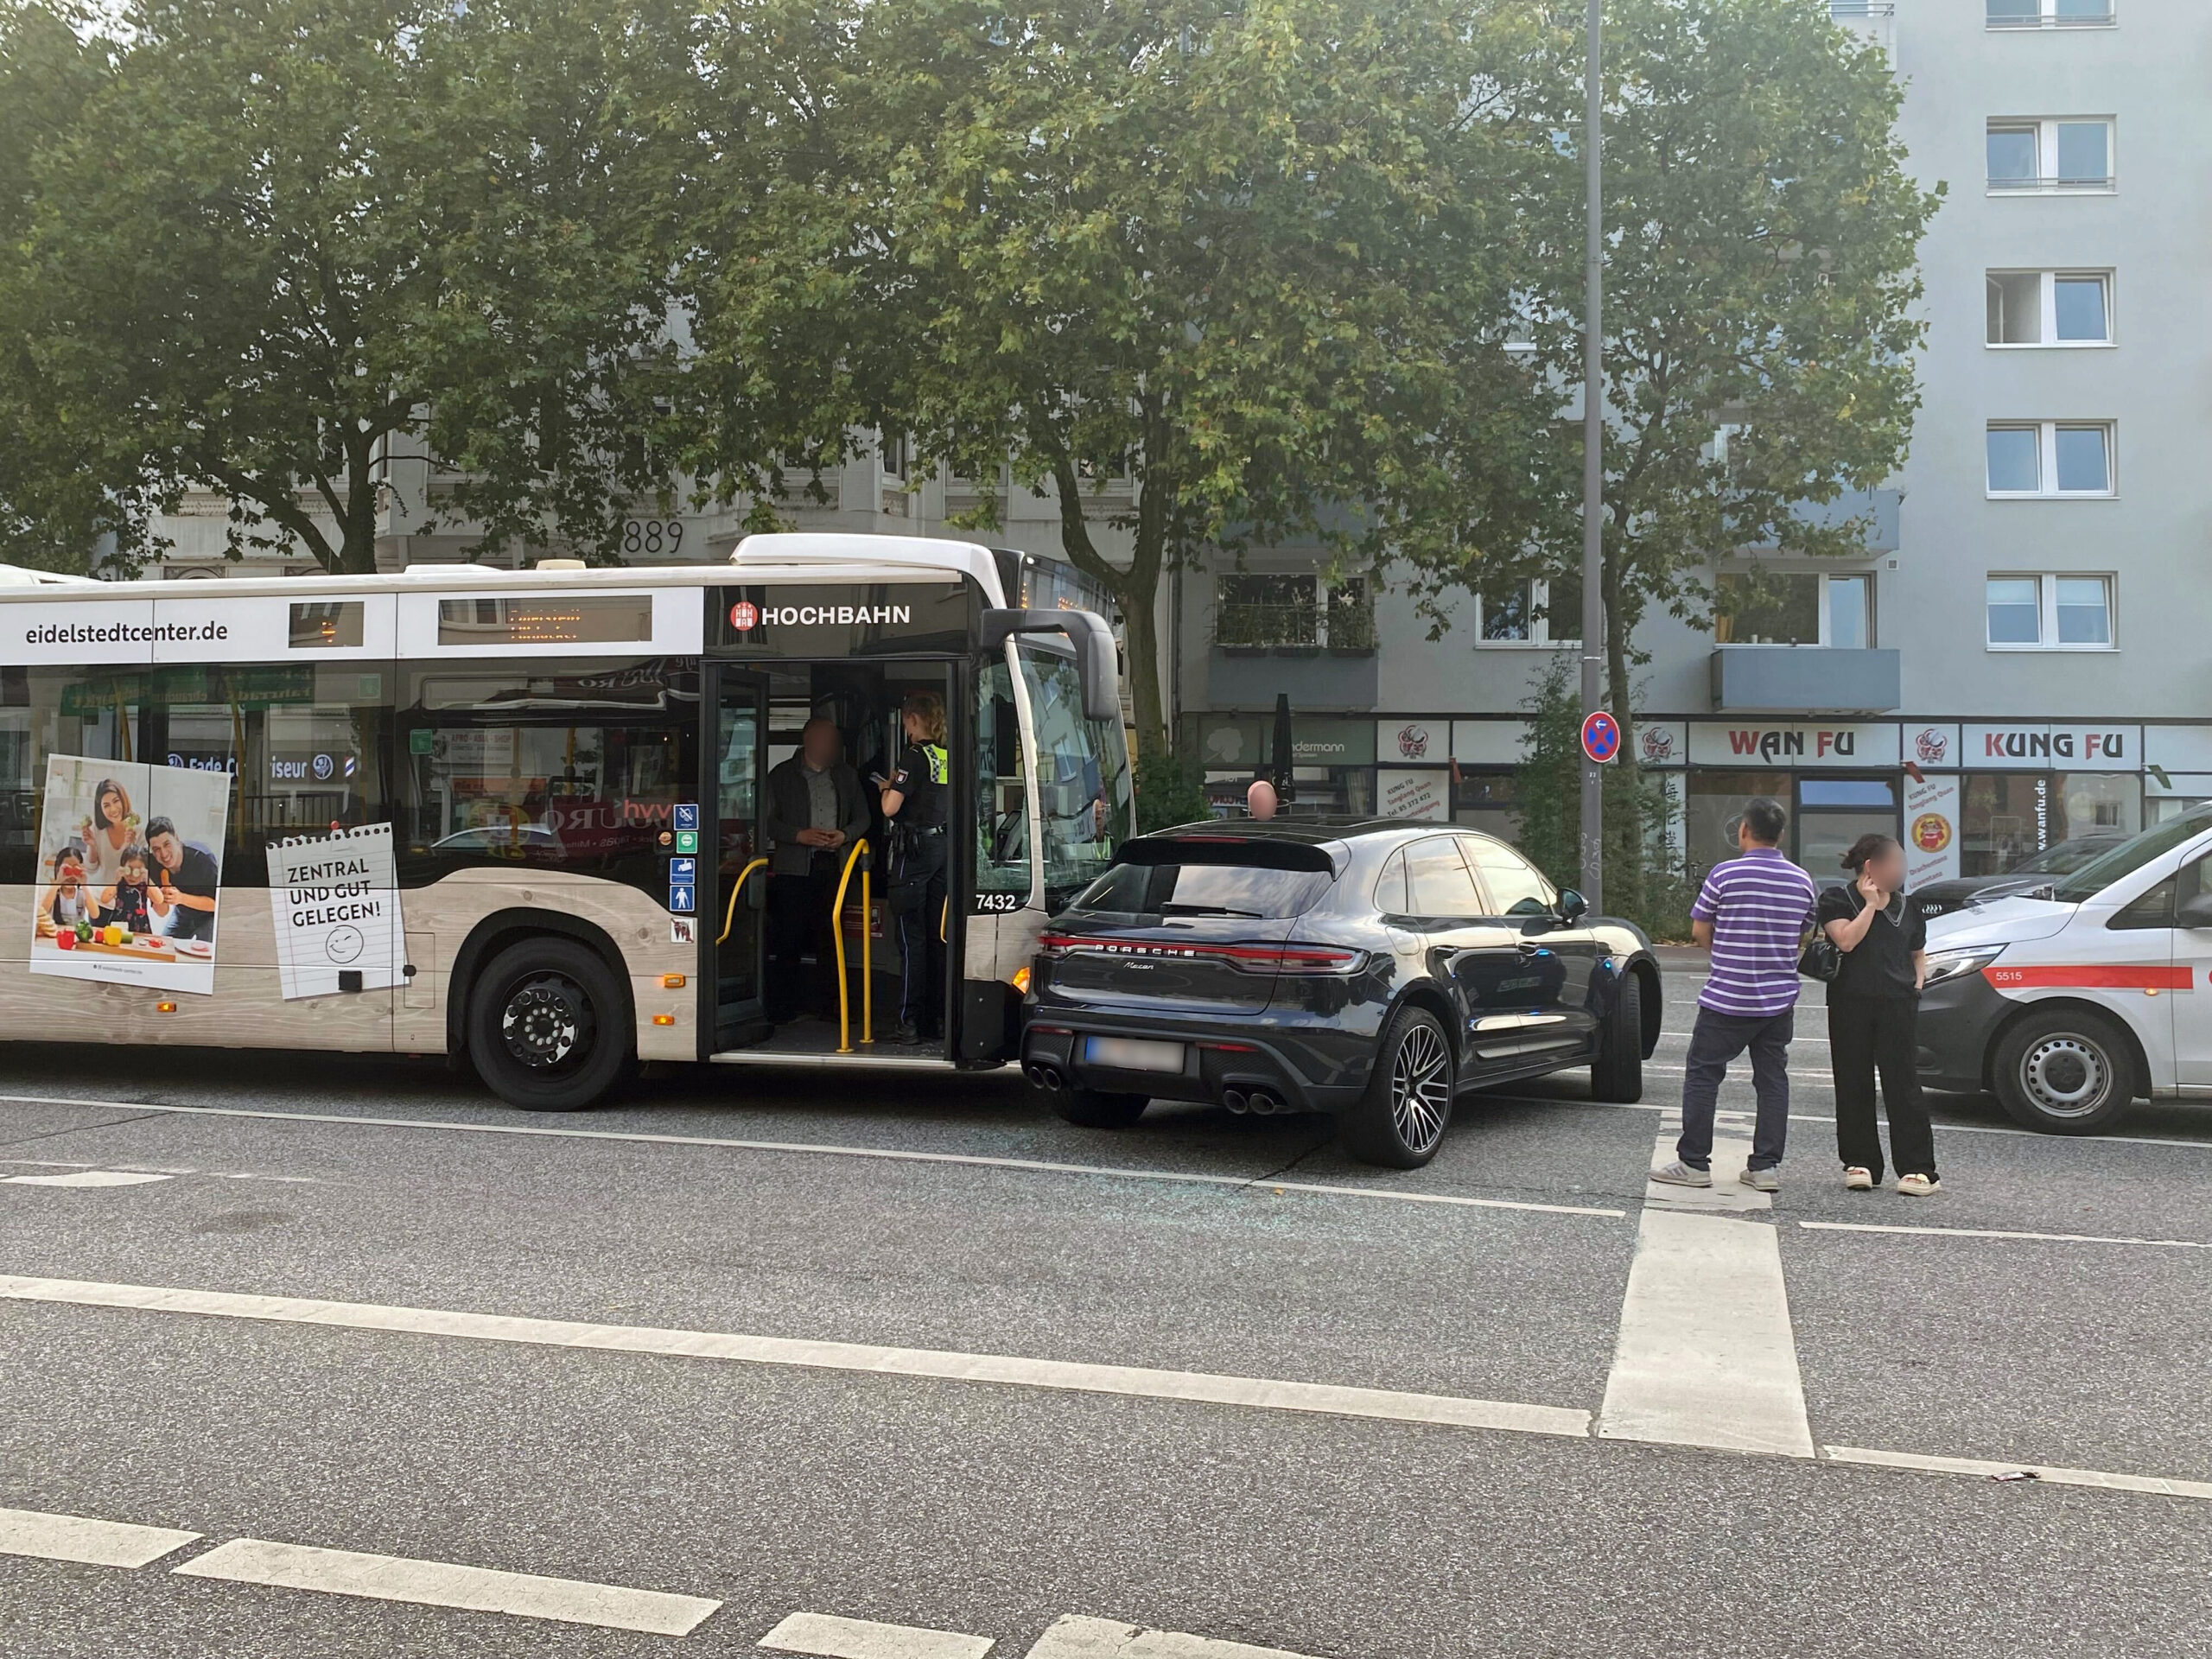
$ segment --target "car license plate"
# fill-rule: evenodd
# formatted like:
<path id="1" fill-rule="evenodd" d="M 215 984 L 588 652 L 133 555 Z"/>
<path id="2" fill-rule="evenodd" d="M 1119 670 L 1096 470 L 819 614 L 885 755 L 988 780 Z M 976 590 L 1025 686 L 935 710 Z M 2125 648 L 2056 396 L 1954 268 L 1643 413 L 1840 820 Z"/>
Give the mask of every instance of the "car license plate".
<path id="1" fill-rule="evenodd" d="M 1114 1038 L 1092 1037 L 1086 1039 L 1085 1060 L 1091 1065 L 1119 1070 L 1159 1072 L 1181 1072 L 1185 1065 L 1185 1046 L 1182 1043 Z"/>

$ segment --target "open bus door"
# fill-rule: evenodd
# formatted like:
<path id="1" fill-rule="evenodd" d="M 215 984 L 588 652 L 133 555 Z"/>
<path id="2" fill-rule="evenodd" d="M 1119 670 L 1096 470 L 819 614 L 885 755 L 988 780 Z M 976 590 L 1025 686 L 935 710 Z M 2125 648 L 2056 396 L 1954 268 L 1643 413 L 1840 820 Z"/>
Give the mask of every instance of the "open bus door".
<path id="1" fill-rule="evenodd" d="M 756 1040 L 767 1031 L 762 991 L 768 846 L 764 825 L 769 683 L 760 675 L 709 662 L 702 703 L 707 723 L 702 747 L 705 772 L 699 857 L 713 876 L 698 883 L 702 976 L 712 1000 L 711 1020 L 706 1022 L 714 1052 Z"/>

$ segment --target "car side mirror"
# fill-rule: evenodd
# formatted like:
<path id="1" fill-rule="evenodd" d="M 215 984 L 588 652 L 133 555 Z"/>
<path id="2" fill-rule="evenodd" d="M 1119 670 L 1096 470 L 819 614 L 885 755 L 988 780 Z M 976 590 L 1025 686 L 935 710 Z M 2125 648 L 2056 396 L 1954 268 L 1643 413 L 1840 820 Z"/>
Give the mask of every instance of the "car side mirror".
<path id="1" fill-rule="evenodd" d="M 1575 890 L 1567 889 L 1560 893 L 1556 910 L 1563 925 L 1573 925 L 1588 913 L 1589 906 L 1584 896 Z"/>
<path id="2" fill-rule="evenodd" d="M 2212 929 L 2212 893 L 2200 893 L 2178 906 L 2176 912 L 2176 925 L 2183 928 L 2194 929 Z"/>

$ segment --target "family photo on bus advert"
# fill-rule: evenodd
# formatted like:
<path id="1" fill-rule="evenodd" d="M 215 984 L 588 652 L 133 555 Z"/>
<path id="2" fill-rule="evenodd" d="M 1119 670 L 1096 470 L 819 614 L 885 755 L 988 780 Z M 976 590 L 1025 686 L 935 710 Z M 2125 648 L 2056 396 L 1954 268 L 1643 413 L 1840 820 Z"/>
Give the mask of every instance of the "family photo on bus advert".
<path id="1" fill-rule="evenodd" d="M 49 756 L 39 844 L 30 969 L 34 973 L 205 994 L 213 993 L 220 864 L 232 779 L 229 773 L 60 754 Z"/>

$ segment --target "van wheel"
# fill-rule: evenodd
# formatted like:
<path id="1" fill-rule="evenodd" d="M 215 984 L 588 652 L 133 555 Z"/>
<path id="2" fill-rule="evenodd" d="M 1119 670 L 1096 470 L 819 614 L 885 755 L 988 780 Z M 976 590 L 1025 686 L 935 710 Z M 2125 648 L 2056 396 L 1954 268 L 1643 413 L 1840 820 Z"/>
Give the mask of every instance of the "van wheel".
<path id="1" fill-rule="evenodd" d="M 2134 1090 L 2134 1058 L 2124 1033 L 2108 1018 L 2087 1010 L 2063 1008 L 2028 1014 L 2008 1030 L 1998 1043 L 1993 1065 L 1995 1092 L 2008 1114 L 2024 1126 L 2051 1133 L 2081 1135 L 2101 1131 L 2118 1121 L 2131 1105 Z"/>
<path id="2" fill-rule="evenodd" d="M 633 1042 L 622 987 L 601 958 L 588 946 L 569 938 L 538 937 L 501 950 L 478 976 L 471 994 L 468 1020 L 469 1054 L 484 1082 L 505 1102 L 525 1110 L 575 1111 L 598 1104 L 613 1092 L 631 1068 Z"/>
<path id="3" fill-rule="evenodd" d="M 1630 1104 L 1639 1103 L 1643 1090 L 1642 983 L 1640 976 L 1631 970 L 1623 974 L 1611 1015 L 1600 1030 L 1598 1057 L 1592 1066 L 1592 1097 L 1600 1102 Z"/>
<path id="4" fill-rule="evenodd" d="M 1443 1027 L 1433 1015 L 1416 1007 L 1402 1007 L 1385 1029 L 1364 1096 L 1340 1119 L 1340 1138 L 1347 1151 L 1357 1159 L 1382 1166 L 1408 1169 L 1424 1166 L 1435 1155 L 1451 1117 L 1456 1070 Z"/>
<path id="5" fill-rule="evenodd" d="M 1149 1096 L 1103 1091 L 1077 1087 L 1057 1092 L 1053 1097 L 1055 1109 L 1065 1121 L 1080 1127 L 1112 1129 L 1128 1128 L 1137 1122 L 1149 1105 Z"/>

